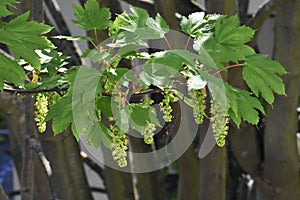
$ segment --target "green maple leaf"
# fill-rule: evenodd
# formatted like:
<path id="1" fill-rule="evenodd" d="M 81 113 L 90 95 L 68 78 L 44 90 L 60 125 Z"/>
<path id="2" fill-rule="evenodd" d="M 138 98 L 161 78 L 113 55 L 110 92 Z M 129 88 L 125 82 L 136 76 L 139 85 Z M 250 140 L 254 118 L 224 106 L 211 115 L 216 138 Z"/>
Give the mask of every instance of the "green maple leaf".
<path id="1" fill-rule="evenodd" d="M 78 24 L 80 28 L 87 30 L 91 30 L 95 29 L 100 30 L 106 29 L 109 26 L 110 22 L 111 14 L 108 8 L 99 8 L 99 3 L 95 0 L 89 0 L 85 3 L 84 8 L 79 5 L 73 4 L 74 15 L 77 19 L 78 20 L 73 20 L 72 19 L 73 23 Z"/>
<path id="2" fill-rule="evenodd" d="M 247 56 L 255 55 L 255 51 L 249 46 L 245 45 L 246 42 L 250 41 L 254 34 L 254 30 L 248 27 L 243 26 L 239 27 L 239 22 L 237 16 L 234 16 L 229 18 L 219 18 L 216 22 L 215 27 L 211 33 L 197 39 L 194 43 L 194 49 L 200 53 L 202 63 L 210 68 L 216 68 L 222 70 L 226 70 L 224 65 L 229 62 L 233 62 L 237 63 L 238 61 L 245 60 Z"/>
<path id="3" fill-rule="evenodd" d="M 161 127 L 160 122 L 158 121 L 155 109 L 154 107 L 137 104 L 130 104 L 128 108 L 130 116 L 129 121 L 132 128 L 141 133 L 142 133 L 145 128 L 148 124 L 148 123 L 152 123 L 157 126 L 160 127 Z"/>
<path id="4" fill-rule="evenodd" d="M 0 29 L 0 41 L 8 46 L 17 59 L 22 58 L 26 61 L 33 67 L 39 71 L 40 69 L 40 59 L 38 55 L 35 50 L 39 49 L 43 50 L 44 49 L 51 49 L 55 46 L 45 37 L 40 35 L 48 33 L 53 27 L 33 21 L 27 21 L 29 17 L 29 11 L 19 16 L 7 23 L 4 27 Z"/>
<path id="5" fill-rule="evenodd" d="M 46 117 L 45 121 L 50 121 L 48 120 L 52 119 L 52 129 L 54 133 L 54 135 L 56 135 L 66 130 L 73 120 L 72 111 L 72 97 L 71 95 L 67 95 L 59 100 L 56 104 L 51 107 Z"/>
<path id="6" fill-rule="evenodd" d="M 144 66 L 145 71 L 140 74 L 141 79 L 147 86 L 152 84 L 157 86 L 161 88 L 169 88 L 173 85 L 171 79 L 180 75 L 179 72 L 184 64 L 191 70 L 194 71 L 198 71 L 196 64 L 199 59 L 199 55 L 186 50 L 168 50 L 154 53 Z"/>
<path id="7" fill-rule="evenodd" d="M 239 128 L 240 122 L 241 124 L 242 119 L 250 123 L 250 124 L 257 125 L 259 121 L 259 112 L 257 111 L 261 111 L 265 115 L 265 111 L 262 105 L 258 99 L 252 96 L 251 95 L 248 91 L 235 88 L 231 86 L 227 83 L 225 83 L 226 93 L 226 94 L 228 101 L 228 112 L 231 118 Z"/>
<path id="8" fill-rule="evenodd" d="M 202 24 L 203 18 L 204 20 L 205 13 L 203 12 L 197 12 L 189 15 L 188 18 L 184 16 L 182 18 L 180 24 L 182 28 L 183 32 L 188 33 L 186 34 L 193 36 L 191 37 L 196 37 L 197 33 L 200 28 Z"/>
<path id="9" fill-rule="evenodd" d="M 156 15 L 155 19 L 150 17 L 148 13 L 144 10 L 138 8 L 130 7 L 132 14 L 129 14 L 125 12 L 120 15 L 119 15 L 117 20 L 116 25 L 119 25 L 119 30 L 118 30 L 120 33 L 120 29 L 126 31 L 134 33 L 144 39 L 156 39 L 161 38 L 169 31 L 169 27 L 164 19 L 158 14 Z M 110 28 L 115 31 L 116 27 L 114 30 L 114 26 Z"/>
<path id="10" fill-rule="evenodd" d="M 8 16 L 12 14 L 13 13 L 6 8 L 9 6 L 15 8 L 15 6 L 13 4 L 17 2 L 16 0 L 1 0 L 0 3 L 0 18 L 3 17 L 4 17 Z"/>
<path id="11" fill-rule="evenodd" d="M 285 95 L 285 87 L 282 80 L 278 75 L 283 75 L 287 73 L 285 69 L 283 68 L 281 64 L 276 61 L 268 60 L 265 55 L 255 55 L 257 56 L 252 56 L 247 59 L 244 66 L 242 74 L 243 78 L 246 82 L 249 87 L 256 96 L 259 96 L 259 94 L 271 105 L 274 101 L 274 92 L 278 94 Z"/>
<path id="12" fill-rule="evenodd" d="M 181 19 L 180 26 L 181 24 L 182 31 L 194 38 L 202 37 L 205 35 L 212 33 L 214 28 L 215 28 L 216 21 L 224 17 L 224 16 L 217 14 L 209 14 L 205 16 L 203 15 L 206 13 L 202 12 L 191 13 L 188 17 L 183 16 Z"/>
<path id="13" fill-rule="evenodd" d="M 250 47 L 246 45 L 233 45 L 223 44 L 219 43 L 217 39 L 211 36 L 207 36 L 209 37 L 204 37 L 195 41 L 194 44 L 194 49 L 199 52 L 200 56 L 200 60 L 206 67 L 214 69 L 226 70 L 227 69 L 223 66 L 227 63 L 230 62 L 234 62 L 236 63 L 241 60 L 245 60 L 246 56 L 250 56 L 255 54 L 255 51 Z"/>
<path id="14" fill-rule="evenodd" d="M 235 45 L 242 45 L 245 43 L 250 41 L 254 35 L 254 30 L 249 27 L 243 26 L 239 26 L 239 21 L 237 16 L 236 15 L 231 17 L 222 19 L 217 21 L 215 29 L 215 37 L 218 41 L 218 42 L 222 44 Z"/>
<path id="15" fill-rule="evenodd" d="M 21 86 L 23 85 L 23 81 L 26 79 L 26 75 L 24 71 L 17 61 L 12 60 L 1 54 L 0 55 L 0 91 L 2 90 L 4 85 L 4 81 L 8 81 L 8 82 L 12 83 L 17 86 Z"/>

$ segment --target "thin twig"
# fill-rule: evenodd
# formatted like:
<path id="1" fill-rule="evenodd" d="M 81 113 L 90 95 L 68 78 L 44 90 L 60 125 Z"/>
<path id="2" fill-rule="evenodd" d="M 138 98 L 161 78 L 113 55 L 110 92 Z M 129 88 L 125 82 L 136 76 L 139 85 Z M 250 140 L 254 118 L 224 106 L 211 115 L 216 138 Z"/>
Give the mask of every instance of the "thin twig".
<path id="1" fill-rule="evenodd" d="M 170 43 L 166 37 L 164 35 L 164 39 L 170 51 L 172 48 L 172 47 Z"/>
<path id="2" fill-rule="evenodd" d="M 187 50 L 189 43 L 191 39 L 191 36 L 189 36 L 186 43 L 185 50 Z"/>

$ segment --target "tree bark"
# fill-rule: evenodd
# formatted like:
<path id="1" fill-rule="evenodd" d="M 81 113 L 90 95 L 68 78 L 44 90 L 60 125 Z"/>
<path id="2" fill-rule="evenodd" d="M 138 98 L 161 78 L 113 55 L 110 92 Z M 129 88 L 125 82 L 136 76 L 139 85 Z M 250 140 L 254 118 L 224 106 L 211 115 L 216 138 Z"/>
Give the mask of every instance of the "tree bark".
<path id="1" fill-rule="evenodd" d="M 200 175 L 199 164 L 199 160 L 196 154 L 196 152 L 193 144 L 191 144 L 191 145 L 188 149 L 178 161 L 179 167 L 180 165 L 179 171 L 179 175 L 178 190 L 177 199 L 179 200 L 183 200 L 187 199 L 192 200 L 196 200 L 198 199 L 199 189 L 199 181 Z"/>
<path id="2" fill-rule="evenodd" d="M 226 193 L 227 171 L 227 153 L 226 148 L 220 148 L 215 146 L 211 152 L 204 158 L 200 160 L 200 188 L 199 199 L 212 200 L 226 200 Z M 218 13 L 228 15 L 233 15 L 236 13 L 236 9 L 235 0 L 205 0 L 207 13 Z M 214 133 L 209 128 L 207 134 L 213 135 Z M 222 79 L 226 79 L 225 75 Z"/>
<path id="3" fill-rule="evenodd" d="M 226 148 L 222 148 L 215 146 L 213 150 L 204 158 L 200 160 L 200 187 L 199 200 L 225 200 L 226 198 Z M 211 131 L 210 133 L 206 133 L 209 134 L 213 134 Z"/>
<path id="4" fill-rule="evenodd" d="M 30 95 L 25 96 L 24 108 L 25 118 L 26 123 L 24 124 L 23 147 L 23 156 L 22 154 L 23 164 L 21 174 L 21 198 L 24 200 L 34 200 L 35 183 L 34 179 L 35 163 L 35 154 L 31 145 L 30 142 L 31 137 L 36 137 L 37 132 L 34 126 L 34 120 L 33 122 L 34 117 L 33 110 L 34 101 Z"/>
<path id="5" fill-rule="evenodd" d="M 109 167 L 106 167 L 104 172 L 105 176 L 106 177 L 105 182 L 107 189 L 108 196 L 110 200 L 133 200 L 135 199 L 134 195 L 132 177 L 130 173 L 123 172 L 113 169 Z"/>
<path id="6" fill-rule="evenodd" d="M 156 9 L 166 21 L 170 28 L 170 29 L 175 30 L 180 30 L 180 28 L 179 19 L 178 21 L 175 15 L 176 11 L 175 2 L 174 0 L 155 0 L 155 7 Z"/>
<path id="7" fill-rule="evenodd" d="M 66 199 L 79 200 L 84 199 L 88 200 L 92 199 L 91 192 L 89 187 L 87 181 L 83 167 L 83 164 L 80 156 L 79 147 L 72 134 L 67 130 L 60 134 L 54 137 L 52 131 L 48 129 L 50 128 L 49 123 L 46 133 L 40 135 L 40 139 L 46 156 L 50 162 L 53 170 L 54 184 L 56 187 L 58 195 L 62 200 Z"/>
<path id="8" fill-rule="evenodd" d="M 162 175 L 160 170 L 155 171 L 146 173 L 141 173 L 133 174 L 136 176 L 137 180 L 137 188 L 140 199 L 146 200 L 159 199 L 164 199 L 164 189 L 162 179 Z M 131 151 L 137 153 L 144 153 L 153 151 L 153 150 L 150 145 L 145 144 L 142 138 L 138 138 L 131 136 L 133 137 L 129 137 L 130 141 L 130 143 Z M 144 166 L 151 166 L 151 161 L 146 160 L 142 163 L 135 163 L 133 167 L 139 167 L 135 165 L 137 165 L 141 164 Z"/>
<path id="9" fill-rule="evenodd" d="M 230 16 L 236 14 L 237 10 L 235 3 L 236 3 L 235 0 L 205 0 L 206 9 L 207 13 L 214 13 L 225 14 Z"/>
<path id="10" fill-rule="evenodd" d="M 300 46 L 299 48 L 300 38 L 299 36 L 300 32 L 300 1 L 294 1 L 294 2 L 286 5 L 277 13 L 275 29 L 275 59 L 282 63 L 288 72 L 288 75 L 284 76 L 284 82 L 286 85 L 286 92 L 287 96 L 277 96 L 273 108 L 269 107 L 267 111 L 267 119 L 264 137 L 264 147 L 265 155 L 263 177 L 269 182 L 271 187 L 264 187 L 259 185 L 257 196 L 259 200 L 281 200 L 285 199 L 294 200 L 299 199 L 300 194 L 299 159 L 296 142 L 296 135 L 298 122 L 296 110 L 298 103 L 298 94 L 300 82 L 299 66 L 300 64 L 299 56 Z"/>

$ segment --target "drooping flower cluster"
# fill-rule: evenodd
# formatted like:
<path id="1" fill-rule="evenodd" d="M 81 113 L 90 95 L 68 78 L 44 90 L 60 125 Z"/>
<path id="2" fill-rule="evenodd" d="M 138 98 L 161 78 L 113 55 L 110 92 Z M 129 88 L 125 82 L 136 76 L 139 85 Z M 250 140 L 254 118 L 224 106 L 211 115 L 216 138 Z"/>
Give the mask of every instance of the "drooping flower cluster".
<path id="1" fill-rule="evenodd" d="M 192 101 L 193 107 L 192 106 L 194 118 L 196 123 L 199 124 L 203 123 L 203 121 L 205 114 L 205 107 L 206 109 L 205 99 L 206 95 L 204 91 L 202 90 L 196 90 L 192 89 L 194 90 L 189 91 L 189 95 L 192 97 Z"/>
<path id="2" fill-rule="evenodd" d="M 162 111 L 164 115 L 163 117 L 166 123 L 167 122 L 171 122 L 173 117 L 171 113 L 172 113 L 173 110 L 170 104 L 171 102 L 175 102 L 179 100 L 178 99 L 170 90 L 166 90 L 164 93 L 164 97 L 162 101 L 158 104 L 161 106 L 161 111 Z"/>
<path id="3" fill-rule="evenodd" d="M 36 121 L 36 124 L 40 133 L 44 133 L 46 129 L 46 124 L 45 119 L 49 110 L 48 109 L 48 98 L 46 94 L 45 94 L 40 93 L 36 95 L 36 99 L 35 106 L 36 110 L 35 112 L 35 116 L 34 120 Z"/>
<path id="4" fill-rule="evenodd" d="M 212 127 L 217 145 L 221 147 L 223 147 L 224 146 L 226 141 L 225 140 L 228 133 L 228 129 L 229 129 L 228 125 L 229 121 L 229 116 L 228 114 L 223 107 L 222 107 L 214 101 L 212 101 L 211 104 L 211 110 L 210 108 L 211 115 L 210 119 L 212 124 Z"/>
<path id="5" fill-rule="evenodd" d="M 115 161 L 117 161 L 117 162 L 120 167 L 126 167 L 127 165 L 127 159 L 126 161 L 127 154 L 126 150 L 128 149 L 128 140 L 126 134 L 122 132 L 121 131 L 116 125 L 111 125 L 111 127 L 110 128 L 113 135 L 112 138 L 112 156 Z"/>
<path id="6" fill-rule="evenodd" d="M 155 133 L 156 128 L 154 124 L 150 123 L 147 124 L 149 125 L 147 125 L 142 133 L 142 134 L 144 137 L 144 142 L 147 144 L 151 144 L 153 141 L 154 131 Z"/>

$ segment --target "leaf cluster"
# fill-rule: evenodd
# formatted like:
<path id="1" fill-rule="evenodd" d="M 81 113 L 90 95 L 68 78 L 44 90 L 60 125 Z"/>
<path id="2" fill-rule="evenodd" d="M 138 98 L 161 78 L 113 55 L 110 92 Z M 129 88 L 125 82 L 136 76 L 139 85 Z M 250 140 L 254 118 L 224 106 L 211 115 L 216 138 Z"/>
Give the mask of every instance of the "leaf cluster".
<path id="1" fill-rule="evenodd" d="M 257 54 L 250 46 L 246 45 L 254 35 L 255 31 L 248 27 L 239 25 L 239 21 L 237 16 L 228 17 L 216 14 L 194 13 L 181 19 L 182 32 L 186 34 L 188 38 L 187 42 L 192 42 L 194 50 L 172 49 L 149 53 L 147 48 L 149 41 L 154 40 L 168 41 L 167 35 L 169 28 L 165 20 L 158 14 L 153 19 L 146 11 L 130 6 L 130 13 L 124 12 L 118 16 L 112 21 L 109 9 L 99 7 L 97 0 L 88 0 L 83 7 L 78 5 L 73 5 L 75 19 L 74 23 L 84 30 L 106 30 L 111 38 L 109 42 L 99 44 L 91 38 L 82 36 L 60 36 L 56 38 L 71 40 L 86 40 L 95 45 L 95 49 L 84 52 L 82 58 L 90 59 L 97 67 L 93 68 L 82 66 L 64 67 L 67 63 L 67 57 L 54 50 L 54 46 L 44 35 L 53 29 L 47 25 L 28 20 L 30 14 L 28 12 L 0 25 L 0 42 L 8 46 L 16 60 L 0 53 L 0 91 L 4 88 L 6 83 L 18 89 L 30 89 L 57 88 L 59 95 L 50 106 L 46 121 L 52 120 L 52 127 L 54 134 L 58 134 L 71 126 L 74 136 L 78 139 L 82 136 L 88 138 L 92 145 L 97 147 L 102 143 L 111 148 L 112 135 L 109 124 L 117 125 L 124 134 L 132 129 L 142 133 L 149 124 L 159 127 L 163 123 L 157 116 L 158 111 L 150 104 L 142 103 L 148 98 L 146 94 L 154 90 L 162 92 L 170 91 L 181 100 L 189 100 L 183 91 L 201 90 L 202 93 L 208 91 L 213 101 L 220 105 L 238 127 L 243 120 L 255 125 L 259 122 L 259 113 L 265 114 L 262 100 L 270 104 L 274 103 L 274 93 L 285 95 L 284 85 L 280 76 L 286 73 L 284 69 L 278 62 L 270 60 L 264 55 Z M 225 71 L 233 67 L 242 67 L 242 77 L 249 87 L 249 91 L 238 89 L 225 82 L 218 76 L 221 71 Z M 12 14 L 6 7 L 13 6 L 14 0 L 5 0 L 0 2 L 0 18 Z M 134 69 L 135 63 L 144 62 L 140 71 Z M 125 59 L 129 66 L 121 66 Z M 150 86 L 157 89 L 149 90 Z M 187 104 L 192 107 L 191 103 Z"/>

